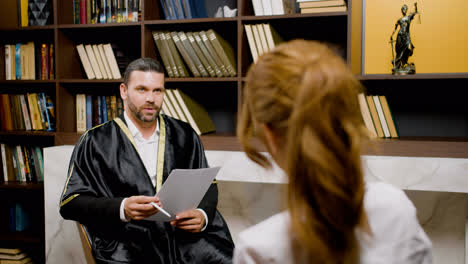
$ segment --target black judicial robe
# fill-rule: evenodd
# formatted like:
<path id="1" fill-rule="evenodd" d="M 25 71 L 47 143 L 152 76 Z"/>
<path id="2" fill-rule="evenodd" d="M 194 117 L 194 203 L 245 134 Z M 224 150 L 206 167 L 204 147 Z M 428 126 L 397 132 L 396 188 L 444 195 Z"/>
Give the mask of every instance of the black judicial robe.
<path id="1" fill-rule="evenodd" d="M 125 123 L 124 118 L 117 118 L 87 131 L 80 139 L 74 149 L 69 166 L 68 176 L 61 199 L 60 212 L 65 219 L 75 220 L 86 226 L 91 240 L 94 256 L 98 263 L 231 263 L 234 245 L 227 225 L 221 215 L 216 209 L 218 197 L 217 184 L 213 182 L 198 207 L 204 210 L 208 217 L 208 226 L 202 233 L 190 233 L 171 226 L 168 222 L 132 221 L 127 223 L 120 220 L 120 205 L 123 198 L 138 195 L 154 196 L 156 192 L 142 161 L 133 144 L 133 139 Z M 199 137 L 188 124 L 161 114 L 159 117 L 160 131 L 165 130 L 165 135 L 160 133 L 159 149 L 164 148 L 162 177 L 163 182 L 173 169 L 204 168 L 208 166 L 203 147 Z M 158 163 L 161 157 L 158 153 Z"/>

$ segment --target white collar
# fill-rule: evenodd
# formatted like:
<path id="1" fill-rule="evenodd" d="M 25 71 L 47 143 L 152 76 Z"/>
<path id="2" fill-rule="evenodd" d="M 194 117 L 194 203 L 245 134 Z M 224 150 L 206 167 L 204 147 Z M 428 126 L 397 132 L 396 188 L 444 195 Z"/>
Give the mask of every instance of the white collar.
<path id="1" fill-rule="evenodd" d="M 148 140 L 144 139 L 141 133 L 132 121 L 128 116 L 128 115 L 125 110 L 124 113 L 124 118 L 128 128 L 129 128 L 130 131 L 132 136 L 136 139 L 143 141 L 155 140 L 157 135 L 159 135 L 159 120 L 157 119 L 156 125 L 156 129 Z"/>

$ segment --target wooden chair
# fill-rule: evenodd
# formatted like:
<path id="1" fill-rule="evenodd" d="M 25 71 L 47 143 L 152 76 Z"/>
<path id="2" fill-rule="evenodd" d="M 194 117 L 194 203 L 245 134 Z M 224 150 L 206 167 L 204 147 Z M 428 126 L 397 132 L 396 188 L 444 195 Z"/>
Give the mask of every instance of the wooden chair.
<path id="1" fill-rule="evenodd" d="M 86 230 L 84 226 L 77 222 L 76 222 L 78 229 L 80 237 L 80 238 L 84 252 L 85 258 L 87 263 L 90 264 L 96 264 L 96 262 L 93 256 L 92 251 L 91 243 Z"/>

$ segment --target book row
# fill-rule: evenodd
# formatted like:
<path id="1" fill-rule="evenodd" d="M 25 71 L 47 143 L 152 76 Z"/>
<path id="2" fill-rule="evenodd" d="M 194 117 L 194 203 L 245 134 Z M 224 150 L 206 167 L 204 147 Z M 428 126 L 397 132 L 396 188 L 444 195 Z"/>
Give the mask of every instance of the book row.
<path id="1" fill-rule="evenodd" d="M 50 43 L 42 43 L 26 42 L 28 43 L 4 44 L 5 56 L 5 72 L 6 80 L 45 80 L 54 79 L 54 45 Z"/>
<path id="2" fill-rule="evenodd" d="M 130 62 L 123 55 L 118 62 L 112 46 L 109 42 L 105 44 L 80 44 L 76 45 L 76 49 L 78 53 L 81 62 L 87 78 L 90 79 L 118 79 L 122 78 L 121 72 L 121 68 L 126 66 Z"/>
<path id="3" fill-rule="evenodd" d="M 237 8 L 234 8 L 235 4 L 234 0 L 223 1 L 209 0 L 159 0 L 166 20 L 179 19 L 205 18 L 210 17 L 235 17 L 237 14 Z"/>
<path id="4" fill-rule="evenodd" d="M 0 94 L 0 121 L 0 129 L 6 131 L 21 130 L 32 131 L 30 130 L 41 131 L 55 131 L 55 107 L 51 97 L 42 92 L 40 93 L 14 94 Z"/>
<path id="5" fill-rule="evenodd" d="M 195 77 L 231 77 L 237 75 L 236 62 L 232 46 L 217 33 L 214 30 L 210 29 L 206 31 L 192 32 L 178 32 L 154 31 L 152 32 L 155 43 L 162 60 L 164 66 L 169 77 L 188 77 L 192 75 Z M 186 70 L 190 69 L 190 73 Z"/>
<path id="6" fill-rule="evenodd" d="M 42 182 L 44 179 L 44 169 L 43 156 L 41 148 L 37 146 L 13 145 L 9 145 L 1 142 L 0 147 L 1 154 L 0 156 L 2 169 L 0 171 L 1 176 L 0 180 L 6 182 L 10 181 L 31 182 Z"/>
<path id="7" fill-rule="evenodd" d="M 74 24 L 86 24 L 109 23 L 113 23 L 136 22 L 141 21 L 141 0 L 73 0 L 73 20 Z"/>
<path id="8" fill-rule="evenodd" d="M 169 116 L 180 120 L 190 124 L 195 131 L 199 135 L 204 134 L 216 131 L 215 126 L 205 108 L 200 104 L 184 93 L 179 89 L 166 89 L 163 101 L 162 110 L 163 113 Z"/>
<path id="9" fill-rule="evenodd" d="M 113 95 L 109 96 L 100 95 L 96 95 L 76 94 L 76 116 L 77 132 L 83 132 L 93 127 L 113 119 L 123 113 L 123 103 L 121 98 L 117 96 Z"/>
<path id="10" fill-rule="evenodd" d="M 366 95 L 361 92 L 358 96 L 359 102 L 363 119 L 365 125 L 371 133 L 373 135 L 379 138 L 399 138 L 399 133 L 394 118 L 391 111 L 387 100 L 385 96 L 371 95 Z"/>
<path id="11" fill-rule="evenodd" d="M 113 119 L 123 114 L 123 102 L 120 97 L 113 95 L 109 96 L 99 95 L 76 94 L 76 116 L 77 132 L 84 132 L 93 127 Z M 195 131 L 199 135 L 215 131 L 216 129 L 208 113 L 205 108 L 179 89 L 166 89 L 163 101 L 161 112 L 169 116 L 180 120 L 190 124 Z"/>
<path id="12" fill-rule="evenodd" d="M 22 27 L 31 26 L 41 26 L 51 24 L 52 18 L 53 17 L 52 10 L 52 0 L 17 0 L 18 25 Z"/>
<path id="13" fill-rule="evenodd" d="M 29 264 L 33 263 L 32 259 L 31 258 L 27 252 L 21 249 L 17 248 L 0 248 L 0 264 Z M 15 209 L 14 209 L 16 212 L 16 206 L 15 204 Z M 21 211 L 22 207 L 19 207 Z M 14 218 L 16 219 L 16 214 Z"/>
<path id="14" fill-rule="evenodd" d="M 274 15 L 280 15 L 291 14 L 296 13 L 296 4 L 295 0 L 252 0 L 252 5 L 254 10 L 255 16 Z"/>
<path id="15" fill-rule="evenodd" d="M 250 51 L 254 62 L 256 62 L 259 56 L 266 52 L 270 51 L 272 49 L 277 45 L 283 41 L 281 37 L 271 25 L 267 23 L 262 24 L 251 24 L 253 25 L 248 24 L 244 25 L 249 46 Z"/>
<path id="16" fill-rule="evenodd" d="M 313 13 L 334 12 L 343 12 L 347 11 L 346 1 L 342 0 L 297 0 L 301 14 Z"/>

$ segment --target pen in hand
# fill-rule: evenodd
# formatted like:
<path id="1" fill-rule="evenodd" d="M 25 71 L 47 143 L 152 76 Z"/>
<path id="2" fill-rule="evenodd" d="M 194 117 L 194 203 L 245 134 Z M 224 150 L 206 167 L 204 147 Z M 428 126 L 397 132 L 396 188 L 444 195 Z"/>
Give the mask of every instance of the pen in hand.
<path id="1" fill-rule="evenodd" d="M 155 203 L 154 202 L 150 202 L 151 206 L 152 205 L 157 209 L 164 214 L 169 217 L 171 217 L 171 215 L 166 211 L 159 206 Z"/>

